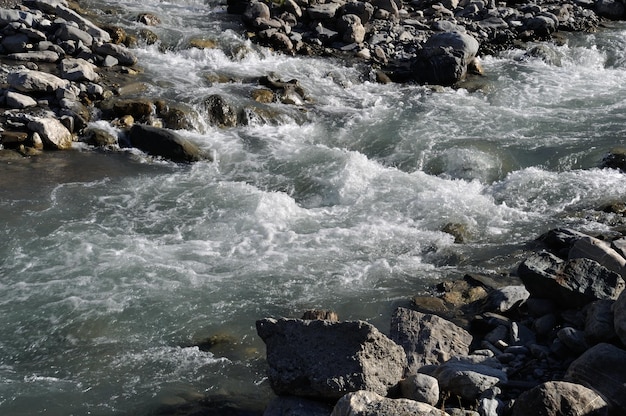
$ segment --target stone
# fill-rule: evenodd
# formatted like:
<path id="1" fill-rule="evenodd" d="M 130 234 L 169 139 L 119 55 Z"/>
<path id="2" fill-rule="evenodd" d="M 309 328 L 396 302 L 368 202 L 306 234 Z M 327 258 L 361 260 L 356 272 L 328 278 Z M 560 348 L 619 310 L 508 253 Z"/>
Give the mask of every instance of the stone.
<path id="1" fill-rule="evenodd" d="M 273 102 L 275 98 L 274 94 L 271 90 L 264 88 L 259 88 L 252 91 L 251 96 L 254 101 L 261 103 L 265 103 L 267 104 Z"/>
<path id="2" fill-rule="evenodd" d="M 600 343 L 588 350 L 573 362 L 569 366 L 565 375 L 565 380 L 574 383 L 580 384 L 593 390 L 600 394 L 613 410 L 620 414 L 626 407 L 626 372 L 624 372 L 624 364 L 626 361 L 626 351 L 608 343 Z"/>
<path id="3" fill-rule="evenodd" d="M 105 147 L 115 145 L 118 143 L 118 138 L 110 132 L 104 129 L 100 128 L 89 128 L 84 134 L 84 139 L 82 140 L 91 145 L 99 147 Z"/>
<path id="4" fill-rule="evenodd" d="M 140 13 L 137 18 L 137 22 L 150 26 L 156 26 L 162 23 L 159 17 L 151 13 Z"/>
<path id="5" fill-rule="evenodd" d="M 533 328 L 535 332 L 538 336 L 544 336 L 549 334 L 556 326 L 557 322 L 557 318 L 555 314 L 550 313 L 537 318 L 533 323 Z"/>
<path id="6" fill-rule="evenodd" d="M 279 396 L 272 400 L 265 409 L 263 416 L 329 416 L 334 407 L 326 403 L 316 401 L 299 397 L 289 396 Z"/>
<path id="7" fill-rule="evenodd" d="M 316 4 L 307 8 L 306 11 L 308 15 L 311 20 L 320 21 L 329 20 L 334 18 L 341 4 L 332 2 L 334 3 Z"/>
<path id="8" fill-rule="evenodd" d="M 626 345 L 626 292 L 623 292 L 616 301 L 613 306 L 614 322 L 614 326 L 615 332 L 624 345 Z"/>
<path id="9" fill-rule="evenodd" d="M 565 309 L 581 307 L 597 299 L 616 299 L 624 288 L 624 281 L 620 275 L 607 269 L 594 260 L 583 258 L 564 261 L 548 252 L 540 252 L 524 260 L 518 267 L 518 274 L 532 296 L 550 298 Z"/>
<path id="10" fill-rule="evenodd" d="M 92 50 L 99 55 L 105 57 L 109 55 L 117 59 L 121 65 L 127 65 L 131 66 L 137 64 L 137 58 L 133 53 L 123 46 L 111 43 L 102 43 L 104 44 L 95 45 Z"/>
<path id="11" fill-rule="evenodd" d="M 408 399 L 428 404 L 434 406 L 439 402 L 439 387 L 437 379 L 431 376 L 424 374 L 413 374 L 400 382 L 400 389 L 402 397 Z"/>
<path id="12" fill-rule="evenodd" d="M 210 123 L 221 127 L 234 127 L 237 123 L 237 115 L 234 109 L 221 95 L 215 94 L 208 97 L 205 101 L 205 105 L 207 109 L 208 119 Z"/>
<path id="13" fill-rule="evenodd" d="M 568 259 L 586 258 L 594 260 L 606 268 L 619 274 L 623 277 L 626 276 L 626 258 L 612 248 L 610 244 L 606 242 L 590 236 L 585 236 L 577 239 L 571 247 L 569 252 Z"/>
<path id="14" fill-rule="evenodd" d="M 473 336 L 465 330 L 451 322 L 432 314 L 426 314 L 404 308 L 397 308 L 392 316 L 390 338 L 398 344 L 402 346 L 406 353 L 407 359 L 407 374 L 415 374 L 420 367 L 429 364 L 441 364 L 455 355 L 468 355 Z"/>
<path id="15" fill-rule="evenodd" d="M 12 53 L 6 56 L 9 59 L 19 61 L 34 62 L 32 61 L 46 62 L 53 63 L 58 61 L 60 57 L 58 53 L 54 51 L 33 51 L 16 53 Z"/>
<path id="16" fill-rule="evenodd" d="M 4 37 L 1 42 L 2 46 L 7 52 L 12 53 L 25 52 L 26 47 L 30 39 L 25 34 L 19 33 L 14 35 Z"/>
<path id="17" fill-rule="evenodd" d="M 406 362 L 406 356 L 401 348 L 371 325 L 361 321 L 335 322 L 324 320 L 276 319 L 267 318 L 257 321 L 257 332 L 266 345 L 269 383 L 277 395 L 292 395 L 329 400 L 338 399 L 347 393 L 362 390 L 366 390 L 384 395 L 401 380 Z"/>
<path id="18" fill-rule="evenodd" d="M 66 58 L 61 61 L 60 70 L 61 68 L 61 77 L 71 81 L 84 81 L 97 82 L 100 78 L 95 70 L 97 67 L 84 59 Z"/>
<path id="19" fill-rule="evenodd" d="M 504 403 L 496 397 L 501 393 L 501 389 L 497 387 L 492 387 L 481 394 L 479 398 L 478 408 L 480 416 L 500 416 L 503 412 L 504 407 Z"/>
<path id="20" fill-rule="evenodd" d="M 404 415 L 437 416 L 448 416 L 448 414 L 428 404 L 406 399 L 393 399 L 384 397 L 374 392 L 368 391 L 359 391 L 347 394 L 338 401 L 333 410 L 330 416 L 370 416 L 395 415 L 399 416 Z"/>
<path id="21" fill-rule="evenodd" d="M 557 333 L 558 339 L 572 351 L 577 354 L 580 354 L 585 351 L 589 348 L 584 336 L 584 332 L 571 327 L 565 327 L 560 329 Z"/>
<path id="22" fill-rule="evenodd" d="M 62 24 L 57 30 L 55 34 L 56 37 L 64 41 L 71 40 L 78 42 L 79 41 L 85 45 L 89 47 L 93 44 L 93 37 L 88 33 L 76 27 L 66 24 Z"/>
<path id="23" fill-rule="evenodd" d="M 106 55 L 102 61 L 102 66 L 105 67 L 113 67 L 119 64 L 119 60 L 116 58 L 110 55 Z"/>
<path id="24" fill-rule="evenodd" d="M 485 300 L 484 310 L 499 312 L 506 312 L 519 306 L 525 302 L 529 298 L 530 294 L 524 286 L 518 285 L 514 286 L 507 286 L 492 290 Z"/>
<path id="25" fill-rule="evenodd" d="M 500 369 L 491 366 L 456 360 L 452 360 L 437 366 L 431 365 L 420 368 L 419 372 L 425 374 L 435 377 L 438 381 L 440 390 L 459 396 L 464 399 L 471 400 L 477 400 L 482 393 L 500 383 L 504 383 L 508 380 L 505 372 Z"/>
<path id="26" fill-rule="evenodd" d="M 618 149 L 613 149 L 607 154 L 603 158 L 600 164 L 600 168 L 607 168 L 621 170 L 622 172 L 626 172 L 626 149 L 622 148 L 616 148 Z M 625 6 L 622 3 L 618 1 L 613 2 L 618 4 L 623 10 Z M 607 1 L 612 1 L 614 0 L 604 0 Z"/>
<path id="27" fill-rule="evenodd" d="M 352 43 L 357 43 L 359 44 L 363 42 L 365 38 L 365 29 L 362 24 L 360 18 L 356 15 L 351 14 L 347 14 L 342 16 L 338 21 L 338 25 L 339 31 L 342 35 L 343 41 L 349 44 Z"/>
<path id="28" fill-rule="evenodd" d="M 196 145 L 179 135 L 169 130 L 145 125 L 135 124 L 130 130 L 129 137 L 131 145 L 149 154 L 159 156 L 177 162 L 191 162 L 211 159 L 210 155 L 201 151 Z"/>
<path id="29" fill-rule="evenodd" d="M 626 258 L 626 237 L 624 237 L 612 241 L 611 243 L 611 247 L 623 257 Z"/>
<path id="30" fill-rule="evenodd" d="M 0 26 L 5 26 L 11 23 L 16 22 L 23 22 L 26 26 L 31 27 L 33 24 L 33 14 L 22 10 L 8 9 L 4 8 L 0 8 Z"/>
<path id="31" fill-rule="evenodd" d="M 339 11 L 340 16 L 346 15 L 350 14 L 358 16 L 362 25 L 367 24 L 371 19 L 374 13 L 374 7 L 371 3 L 367 2 L 352 0 L 354 1 L 349 1 L 342 6 Z"/>
<path id="32" fill-rule="evenodd" d="M 19 92 L 8 91 L 5 96 L 7 107 L 17 109 L 22 109 L 30 107 L 33 107 L 37 105 L 37 101 L 29 96 L 23 94 L 17 93 Z"/>
<path id="33" fill-rule="evenodd" d="M 111 38 L 108 32 L 100 28 L 93 23 L 65 5 L 53 2 L 55 8 L 49 13 L 54 13 L 58 16 L 68 21 L 76 23 L 83 30 L 92 36 L 95 42 L 110 42 Z M 44 0 L 36 0 L 38 7 L 42 10 L 51 7 L 48 5 L 43 5 L 47 2 Z"/>
<path id="34" fill-rule="evenodd" d="M 38 133 L 42 140 L 45 147 L 55 150 L 63 150 L 71 148 L 73 140 L 72 134 L 60 121 L 55 118 L 45 118 L 33 117 L 28 123 L 28 128 L 32 131 Z"/>
<path id="35" fill-rule="evenodd" d="M 567 416 L 571 415 L 600 416 L 608 415 L 608 405 L 597 393 L 592 390 L 581 385 L 562 381 L 550 381 L 539 385 L 525 392 L 515 401 L 512 411 L 512 416 L 526 416 L 530 415 L 543 416 Z"/>
<path id="36" fill-rule="evenodd" d="M 567 228 L 558 228 L 548 231 L 537 238 L 537 241 L 541 242 L 547 246 L 549 250 L 561 258 L 566 259 L 568 258 L 570 249 L 577 240 L 587 236 L 586 234 Z"/>
<path id="37" fill-rule="evenodd" d="M 247 24 L 251 24 L 257 19 L 262 19 L 269 20 L 271 17 L 270 9 L 266 4 L 260 1 L 254 0 L 249 2 L 242 16 L 242 20 Z"/>
<path id="38" fill-rule="evenodd" d="M 585 317 L 584 336 L 586 341 L 592 345 L 603 342 L 609 342 L 614 340 L 617 336 L 615 330 L 613 306 L 615 302 L 607 300 L 599 300 L 589 304 L 586 308 L 585 312 L 586 318 Z"/>
<path id="39" fill-rule="evenodd" d="M 618 20 L 623 18 L 626 10 L 626 8 L 623 2 L 618 0 L 597 0 L 595 3 L 595 8 L 598 14 L 603 17 L 614 20 Z"/>
<path id="40" fill-rule="evenodd" d="M 399 18 L 399 9 L 398 5 L 395 0 L 372 0 L 371 2 L 375 9 L 382 10 L 388 13 L 390 17 Z"/>

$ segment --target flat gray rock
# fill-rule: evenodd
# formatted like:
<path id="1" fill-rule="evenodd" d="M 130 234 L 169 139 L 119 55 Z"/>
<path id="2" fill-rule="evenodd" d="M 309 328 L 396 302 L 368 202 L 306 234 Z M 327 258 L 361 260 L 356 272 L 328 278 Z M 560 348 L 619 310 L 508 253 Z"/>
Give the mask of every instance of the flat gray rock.
<path id="1" fill-rule="evenodd" d="M 603 416 L 608 415 L 608 405 L 597 393 L 590 389 L 578 384 L 560 381 L 551 381 L 539 385 L 530 390 L 523 393 L 515 402 L 512 412 L 512 416 L 524 416 L 535 415 L 539 416 L 560 415 L 570 415 Z"/>
<path id="2" fill-rule="evenodd" d="M 450 416 L 446 413 L 428 404 L 406 399 L 390 399 L 369 391 L 360 391 L 347 394 L 340 399 L 335 406 L 331 416 L 403 416 L 415 415 L 424 416 Z"/>

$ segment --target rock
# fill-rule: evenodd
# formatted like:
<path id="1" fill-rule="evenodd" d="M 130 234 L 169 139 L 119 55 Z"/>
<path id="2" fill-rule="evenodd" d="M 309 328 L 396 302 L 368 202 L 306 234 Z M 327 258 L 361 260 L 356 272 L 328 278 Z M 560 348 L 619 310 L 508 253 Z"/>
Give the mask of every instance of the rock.
<path id="1" fill-rule="evenodd" d="M 497 387 L 492 387 L 481 394 L 478 405 L 479 414 L 482 416 L 499 416 L 503 413 L 504 403 L 496 397 L 501 393 L 501 389 Z"/>
<path id="2" fill-rule="evenodd" d="M 338 10 L 341 5 L 340 3 L 336 3 L 332 3 L 316 4 L 312 6 L 307 8 L 306 11 L 310 19 L 316 21 L 321 21 L 333 19 Z"/>
<path id="3" fill-rule="evenodd" d="M 396 19 L 399 18 L 399 9 L 398 5 L 395 0 L 372 0 L 371 2 L 375 9 L 382 10 L 388 13 L 390 17 L 392 17 Z"/>
<path id="4" fill-rule="evenodd" d="M 626 345 L 626 293 L 623 292 L 616 301 L 613 306 L 614 322 L 614 328 L 617 335 L 622 342 L 622 343 Z"/>
<path id="5" fill-rule="evenodd" d="M 600 165 L 601 168 L 605 168 L 616 169 L 626 172 L 626 149 L 620 148 L 611 150 L 608 154 L 604 156 Z M 618 3 L 623 10 L 624 6 L 621 2 L 615 1 L 615 3 Z"/>
<path id="6" fill-rule="evenodd" d="M 83 30 L 92 36 L 94 41 L 99 42 L 110 42 L 111 38 L 108 32 L 98 27 L 90 21 L 64 5 L 58 3 L 53 5 L 54 9 L 49 13 L 56 13 L 57 16 L 69 21 L 76 23 Z M 50 6 L 44 5 L 46 0 L 36 0 L 38 7 L 42 10 Z"/>
<path id="7" fill-rule="evenodd" d="M 611 243 L 611 247 L 623 257 L 626 258 L 626 237 L 624 237 L 612 241 Z"/>
<path id="8" fill-rule="evenodd" d="M 268 104 L 274 101 L 274 94 L 271 90 L 264 88 L 260 88 L 252 91 L 251 95 L 253 100 L 260 103 L 264 103 Z"/>
<path id="9" fill-rule="evenodd" d="M 557 332 L 557 336 L 560 341 L 576 354 L 580 354 L 587 350 L 589 346 L 586 341 L 584 336 L 584 332 L 571 327 L 564 327 Z"/>
<path id="10" fill-rule="evenodd" d="M 275 393 L 281 395 L 294 395 L 331 400 L 340 398 L 346 393 L 361 390 L 366 390 L 384 395 L 401 380 L 406 362 L 406 356 L 401 348 L 371 325 L 362 321 L 334 322 L 324 320 L 274 319 L 268 318 L 257 321 L 257 332 L 266 344 L 267 351 L 268 373 L 270 384 Z"/>
<path id="11" fill-rule="evenodd" d="M 397 415 L 444 416 L 448 416 L 448 414 L 430 405 L 406 399 L 393 399 L 387 398 L 370 391 L 359 391 L 347 394 L 338 401 L 333 410 L 331 416 L 368 416 Z"/>
<path id="12" fill-rule="evenodd" d="M 266 4 L 260 1 L 254 0 L 249 2 L 242 16 L 242 20 L 247 24 L 252 25 L 256 19 L 262 19 L 269 20 L 271 17 L 270 9 Z"/>
<path id="13" fill-rule="evenodd" d="M 485 301 L 485 305 L 482 310 L 485 310 L 499 312 L 505 312 L 515 308 L 524 303 L 529 298 L 530 294 L 524 286 L 507 286 L 490 291 Z"/>
<path id="14" fill-rule="evenodd" d="M 91 128 L 84 132 L 84 141 L 89 144 L 95 146 L 99 147 L 103 147 L 115 145 L 118 143 L 118 138 L 105 129 L 99 128 Z"/>
<path id="15" fill-rule="evenodd" d="M 29 70 L 22 70 L 15 72 L 9 73 L 7 77 L 7 81 L 12 88 L 22 92 L 54 92 L 58 89 L 66 88 L 70 85 L 69 81 L 60 78 L 54 75 L 44 72 Z"/>
<path id="16" fill-rule="evenodd" d="M 425 374 L 413 374 L 400 382 L 400 389 L 402 397 L 408 399 L 428 404 L 434 406 L 439 402 L 439 387 L 437 379 Z"/>
<path id="17" fill-rule="evenodd" d="M 29 51 L 31 52 L 14 53 L 7 55 L 7 58 L 12 60 L 21 61 L 34 62 L 32 61 L 46 62 L 53 63 L 58 61 L 60 56 L 57 52 L 53 51 Z"/>
<path id="18" fill-rule="evenodd" d="M 456 360 L 452 360 L 438 366 L 425 366 L 419 369 L 420 373 L 427 374 L 434 377 L 438 380 L 440 390 L 448 392 L 468 400 L 477 400 L 481 394 L 499 383 L 507 381 L 506 373 L 499 369 L 491 366 L 478 364 Z"/>
<path id="19" fill-rule="evenodd" d="M 149 154 L 163 157 L 176 162 L 190 162 L 202 160 L 211 160 L 210 156 L 202 152 L 195 144 L 173 132 L 168 130 L 139 124 L 135 124 L 130 130 L 129 138 L 132 146 L 144 151 Z"/>
<path id="20" fill-rule="evenodd" d="M 346 15 L 350 14 L 358 16 L 362 25 L 367 24 L 371 19 L 374 13 L 374 7 L 371 3 L 367 2 L 359 1 L 355 0 L 351 0 L 346 3 L 340 8 L 339 13 L 341 15 Z"/>
<path id="21" fill-rule="evenodd" d="M 96 66 L 83 59 L 67 58 L 61 61 L 61 74 L 62 78 L 72 81 L 84 81 L 97 82 L 99 79 L 99 75 L 95 72 Z"/>
<path id="22" fill-rule="evenodd" d="M 122 45 L 118 45 L 113 43 L 102 43 L 104 44 L 97 45 L 93 47 L 93 51 L 99 55 L 105 57 L 109 55 L 117 59 L 121 65 L 127 65 L 131 66 L 137 64 L 137 59 L 135 55 Z"/>
<path id="23" fill-rule="evenodd" d="M 565 375 L 565 380 L 571 382 L 579 384 L 594 390 L 608 403 L 611 408 L 619 414 L 626 408 L 626 374 L 623 370 L 626 359 L 626 351 L 610 344 L 600 343 L 588 350 L 577 359 L 571 363 Z"/>
<path id="24" fill-rule="evenodd" d="M 338 322 L 339 321 L 337 313 L 333 311 L 329 310 L 312 309 L 310 310 L 306 310 L 303 314 L 301 319 L 306 320 L 326 320 L 334 322 Z"/>
<path id="25" fill-rule="evenodd" d="M 13 35 L 4 37 L 1 42 L 2 46 L 6 51 L 11 53 L 24 52 L 29 41 L 29 38 L 25 34 L 20 33 Z"/>
<path id="26" fill-rule="evenodd" d="M 156 26 L 162 23 L 159 17 L 153 14 L 149 13 L 140 13 L 137 18 L 137 22 L 150 26 Z"/>
<path id="27" fill-rule="evenodd" d="M 607 300 L 599 300 L 589 304 L 585 310 L 586 314 L 584 333 L 585 340 L 592 345 L 603 342 L 609 342 L 615 339 L 616 336 L 614 320 L 614 313 L 612 309 L 615 302 Z"/>
<path id="28" fill-rule="evenodd" d="M 397 308 L 392 317 L 391 323 L 390 338 L 405 349 L 408 361 L 407 374 L 415 374 L 420 367 L 429 364 L 439 364 L 444 362 L 454 355 L 468 355 L 473 336 L 463 329 L 451 322 L 432 314 L 425 314 L 404 308 Z"/>
<path id="29" fill-rule="evenodd" d="M 54 35 L 59 39 L 65 41 L 72 40 L 78 42 L 78 41 L 82 42 L 85 46 L 90 47 L 93 43 L 93 37 L 88 33 L 76 27 L 66 24 L 61 24 Z"/>
<path id="30" fill-rule="evenodd" d="M 110 100 L 103 104 L 102 108 L 103 110 L 112 111 L 115 116 L 120 117 L 130 115 L 135 119 L 140 120 L 146 120 L 153 116 L 155 112 L 155 105 L 151 100 L 144 98 L 139 98 L 135 99 L 118 99 Z"/>
<path id="31" fill-rule="evenodd" d="M 357 15 L 351 14 L 346 14 L 341 17 L 338 21 L 338 25 L 339 31 L 342 35 L 343 41 L 349 44 L 352 43 L 362 43 L 365 38 L 365 29 L 362 24 L 360 19 Z"/>
<path id="32" fill-rule="evenodd" d="M 29 96 L 22 94 L 16 92 L 8 91 L 5 96 L 7 106 L 10 108 L 19 109 L 25 109 L 23 108 L 33 107 L 37 105 L 37 101 Z"/>
<path id="33" fill-rule="evenodd" d="M 463 79 L 467 72 L 467 66 L 475 57 L 478 51 L 479 44 L 470 34 L 458 32 L 448 32 L 436 33 L 430 37 L 419 52 L 417 57 L 412 66 L 413 75 L 418 82 L 426 84 L 447 85 L 453 85 Z"/>
<path id="34" fill-rule="evenodd" d="M 204 101 L 207 109 L 209 123 L 222 127 L 234 127 L 237 123 L 237 115 L 235 109 L 221 96 L 216 94 L 210 96 Z"/>
<path id="35" fill-rule="evenodd" d="M 547 246 L 549 250 L 561 258 L 567 259 L 569 255 L 569 250 L 576 241 L 581 238 L 587 237 L 586 234 L 567 228 L 555 228 L 541 235 L 541 236 L 536 239 Z"/>
<path id="36" fill-rule="evenodd" d="M 556 326 L 557 322 L 557 318 L 555 314 L 550 313 L 536 319 L 533 323 L 533 328 L 536 334 L 540 336 L 544 336 L 549 334 Z"/>
<path id="37" fill-rule="evenodd" d="M 526 416 L 530 415 L 545 416 L 567 416 L 571 415 L 600 416 L 608 415 L 608 407 L 606 402 L 594 391 L 581 385 L 562 381 L 550 381 L 539 385 L 525 392 L 516 400 L 512 410 L 512 416 Z"/>
<path id="38" fill-rule="evenodd" d="M 623 18 L 626 10 L 624 3 L 618 0 L 596 0 L 595 7 L 598 14 L 603 17 L 614 20 L 618 20 Z"/>
<path id="39" fill-rule="evenodd" d="M 42 140 L 45 147 L 55 150 L 63 150 L 71 148 L 73 140 L 71 132 L 58 120 L 54 118 L 43 118 L 33 117 L 28 123 L 28 128 L 32 131 L 38 133 Z"/>
<path id="40" fill-rule="evenodd" d="M 16 22 L 23 22 L 26 26 L 31 27 L 33 23 L 33 14 L 22 10 L 16 10 L 12 9 L 0 8 L 0 26 L 5 26 L 11 23 Z"/>
<path id="41" fill-rule="evenodd" d="M 624 288 L 624 281 L 620 275 L 605 268 L 594 260 L 583 258 L 564 261 L 547 252 L 541 252 L 526 259 L 518 266 L 518 274 L 532 296 L 550 298 L 564 308 L 574 308 L 583 306 L 595 300 L 602 299 L 616 299 Z"/>
<path id="42" fill-rule="evenodd" d="M 286 396 L 279 396 L 272 400 L 268 405 L 263 414 L 263 416 L 329 416 L 333 410 L 332 406 L 326 403 L 320 402 L 298 397 Z"/>
<path id="43" fill-rule="evenodd" d="M 619 274 L 623 277 L 626 276 L 626 259 L 623 257 L 606 242 L 589 236 L 584 236 L 576 240 L 570 249 L 568 259 L 584 258 L 593 259 L 606 268 Z"/>

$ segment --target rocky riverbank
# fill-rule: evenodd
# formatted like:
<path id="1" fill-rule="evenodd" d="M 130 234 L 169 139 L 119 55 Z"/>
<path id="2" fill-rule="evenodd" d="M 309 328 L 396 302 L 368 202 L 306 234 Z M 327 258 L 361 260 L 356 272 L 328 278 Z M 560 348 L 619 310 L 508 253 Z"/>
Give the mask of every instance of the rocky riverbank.
<path id="1" fill-rule="evenodd" d="M 626 274 L 626 237 L 620 234 L 594 237 L 569 229 L 554 229 L 537 239 L 537 251 L 521 263 L 515 277 L 522 284 L 509 284 L 484 276 L 468 275 L 461 281 L 441 284 L 439 297 L 416 297 L 412 308 L 398 308 L 391 318 L 389 337 L 368 323 L 359 321 L 340 322 L 319 311 L 320 321 L 311 313 L 301 319 L 262 319 L 257 322 L 257 332 L 266 344 L 269 382 L 278 396 L 266 409 L 264 416 L 292 415 L 373 416 L 409 414 L 438 415 L 524 416 L 529 415 L 623 415 L 626 379 L 622 370 L 626 362 L 626 297 L 624 278 Z"/>

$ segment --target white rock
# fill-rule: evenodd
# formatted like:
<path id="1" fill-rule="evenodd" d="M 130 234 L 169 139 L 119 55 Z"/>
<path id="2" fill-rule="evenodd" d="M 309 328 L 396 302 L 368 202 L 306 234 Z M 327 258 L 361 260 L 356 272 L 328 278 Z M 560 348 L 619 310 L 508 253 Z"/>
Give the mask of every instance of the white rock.
<path id="1" fill-rule="evenodd" d="M 37 105 L 37 101 L 30 97 L 26 95 L 15 92 L 10 91 L 6 93 L 6 101 L 8 107 L 18 109 L 22 109 L 35 106 Z"/>
<path id="2" fill-rule="evenodd" d="M 19 91 L 26 92 L 53 92 L 60 88 L 67 88 L 70 84 L 70 82 L 51 74 L 39 71 L 29 70 L 23 70 L 15 72 L 9 73 L 6 79 L 11 87 Z"/>
<path id="3" fill-rule="evenodd" d="M 33 118 L 28 124 L 29 129 L 39 134 L 44 144 L 45 145 L 53 149 L 63 150 L 71 148 L 73 139 L 69 130 L 55 118 Z"/>

